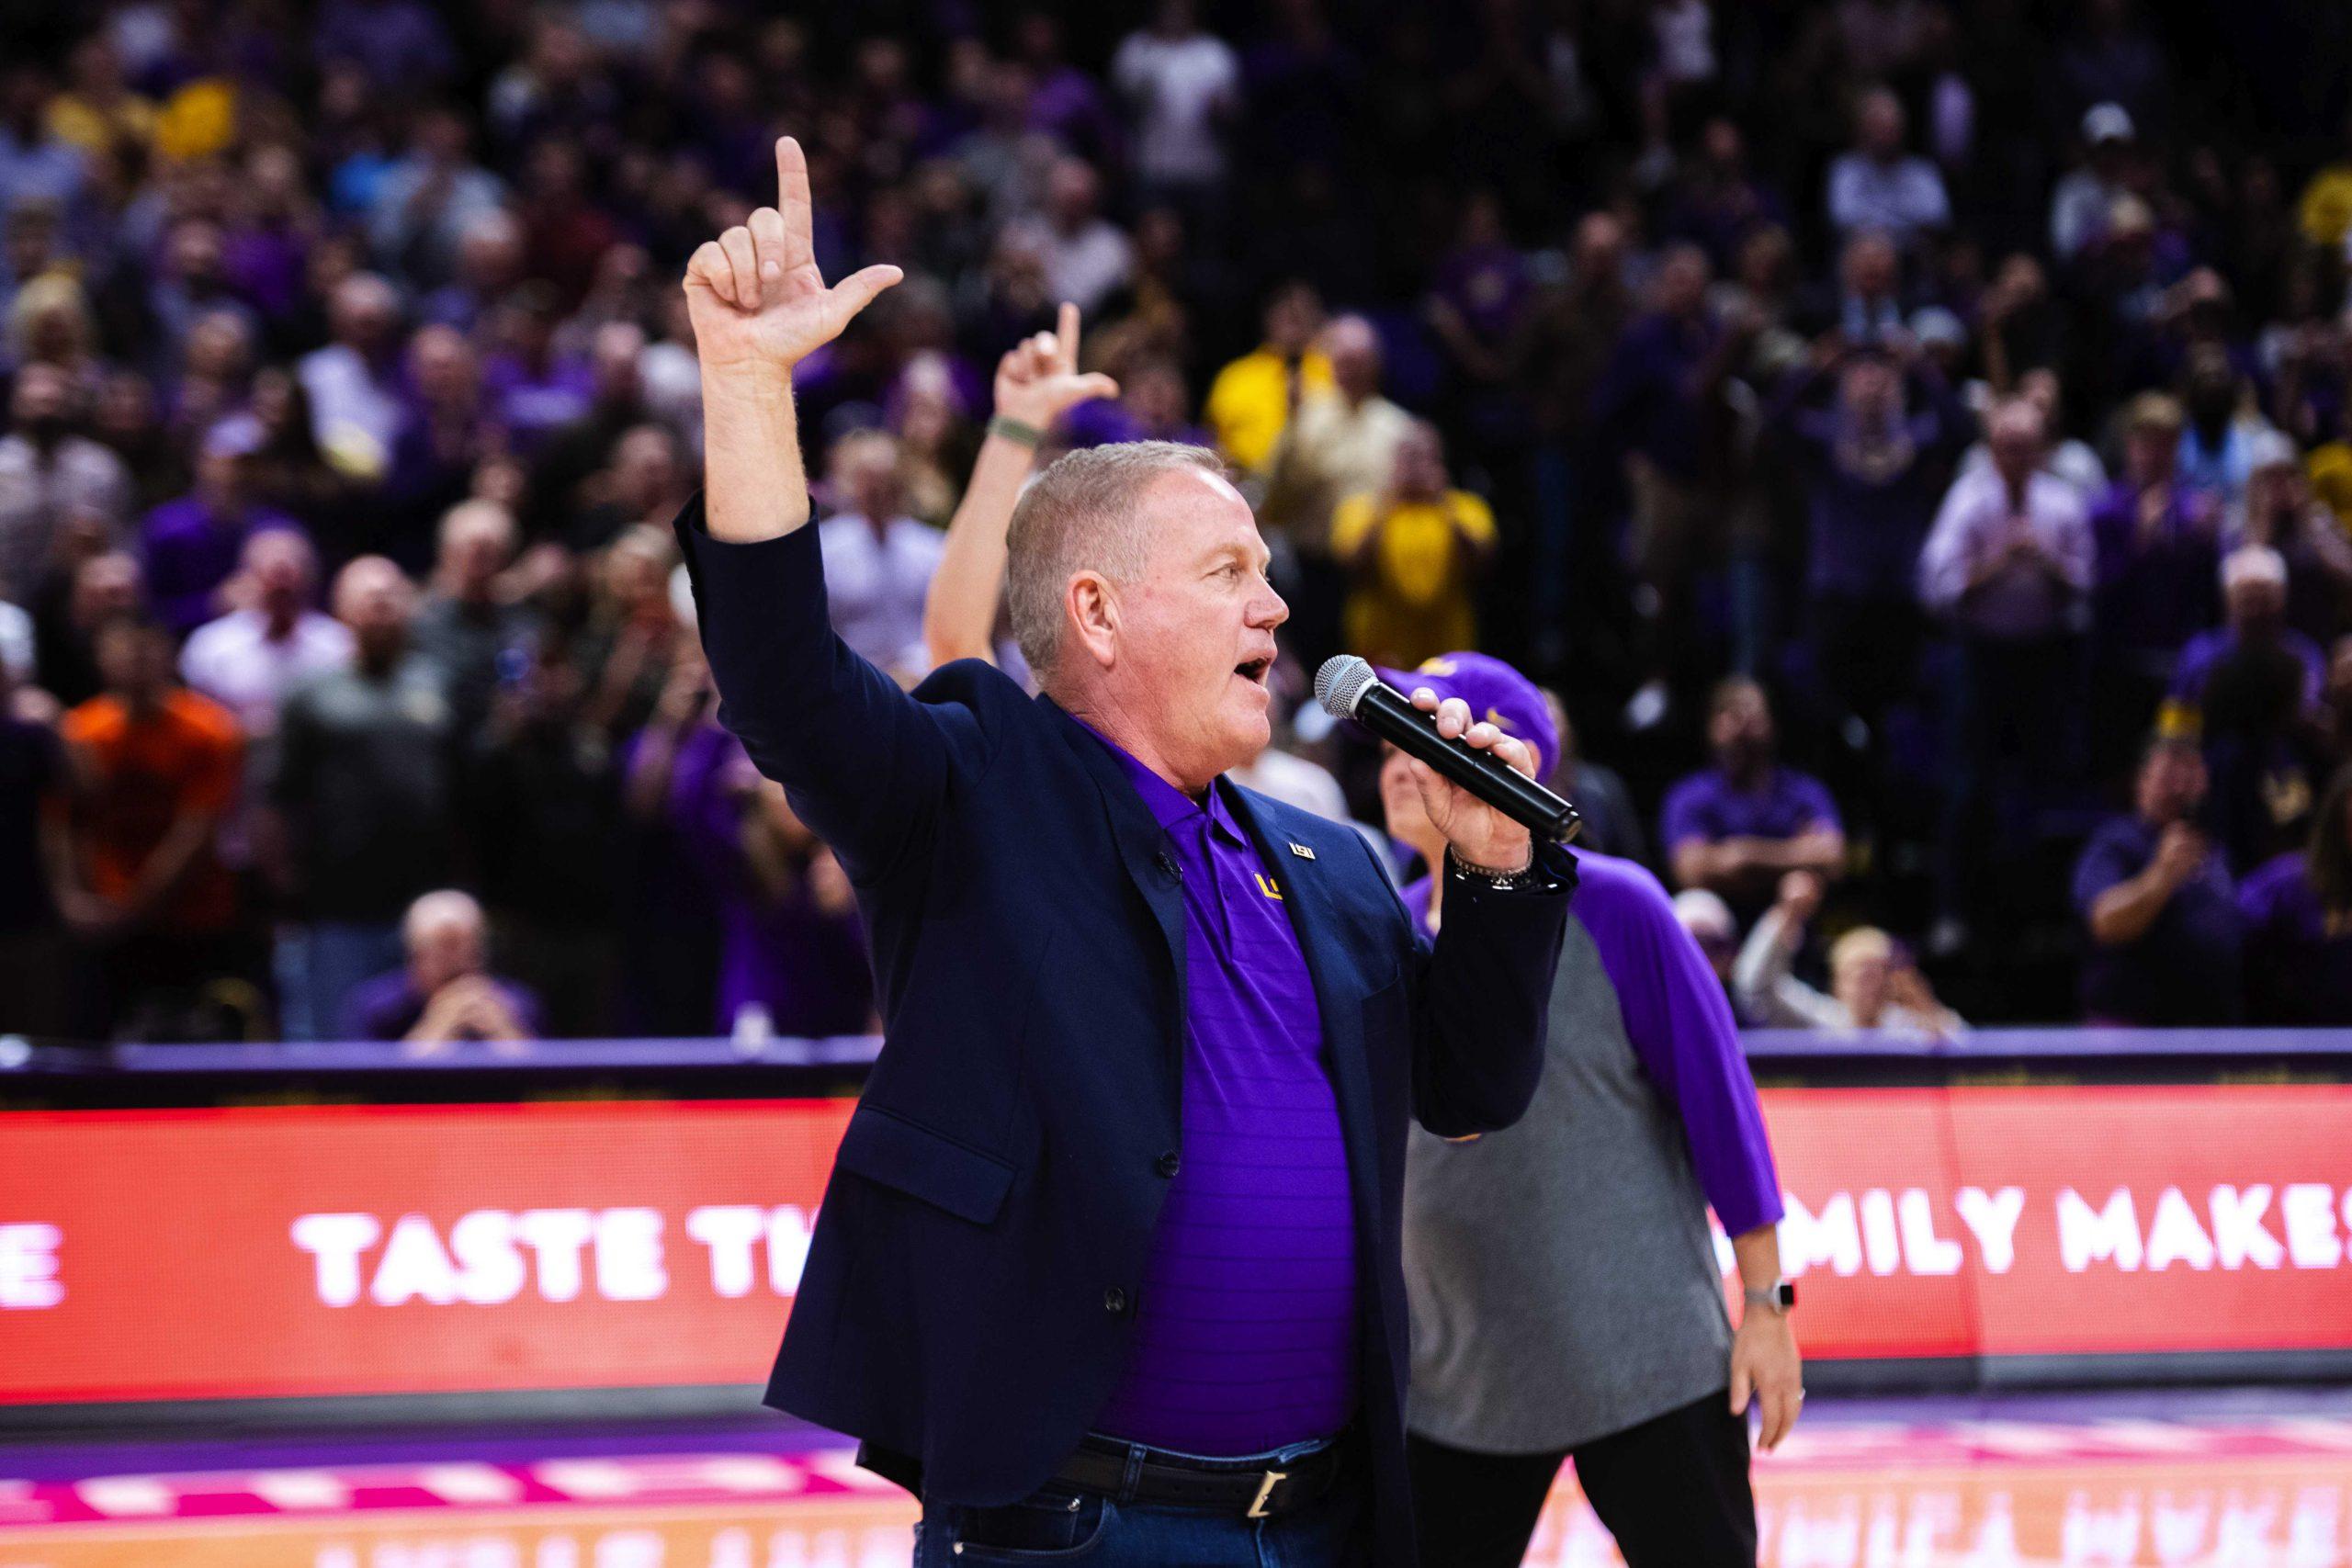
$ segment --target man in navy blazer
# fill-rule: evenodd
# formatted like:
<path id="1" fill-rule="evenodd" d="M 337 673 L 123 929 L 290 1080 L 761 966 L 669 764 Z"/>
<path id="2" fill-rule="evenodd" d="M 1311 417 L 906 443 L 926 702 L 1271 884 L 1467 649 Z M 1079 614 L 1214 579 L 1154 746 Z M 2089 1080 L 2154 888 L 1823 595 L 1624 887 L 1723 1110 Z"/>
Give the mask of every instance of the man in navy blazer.
<path id="1" fill-rule="evenodd" d="M 707 487 L 678 521 L 724 720 L 842 861 L 864 909 L 888 1040 L 844 1135 L 767 1402 L 862 1439 L 861 1461 L 922 1496 L 916 1563 L 1014 1562 L 1067 1553 L 1100 1565 L 1413 1562 L 1403 1427 L 1408 1325 L 1398 1252 L 1407 1121 L 1454 1137 L 1506 1126 L 1524 1111 L 1539 1076 L 1543 1023 L 1576 871 L 1571 857 L 1423 770 L 1418 783 L 1450 846 L 1442 936 L 1424 947 L 1360 836 L 1221 779 L 1265 745 L 1274 632 L 1284 615 L 1250 509 L 1204 453 L 1151 443 L 1071 455 L 1036 479 L 1012 518 L 1006 583 L 1014 632 L 1045 692 L 1036 698 L 987 663 L 959 660 L 906 694 L 832 634 L 795 423 L 789 372 L 899 276 L 873 266 L 828 288 L 813 265 L 805 159 L 789 138 L 777 144 L 781 200 L 695 252 L 684 283 L 702 367 Z M 1442 729 L 1526 770 L 1523 746 L 1423 693 Z"/>

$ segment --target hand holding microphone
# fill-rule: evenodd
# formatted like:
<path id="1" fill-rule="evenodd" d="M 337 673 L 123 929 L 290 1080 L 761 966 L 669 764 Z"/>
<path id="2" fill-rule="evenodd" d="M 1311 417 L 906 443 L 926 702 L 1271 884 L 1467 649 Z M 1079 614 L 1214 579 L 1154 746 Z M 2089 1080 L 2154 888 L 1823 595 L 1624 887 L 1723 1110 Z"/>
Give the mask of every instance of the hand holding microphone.
<path id="1" fill-rule="evenodd" d="M 1556 842 L 1573 839 L 1581 823 L 1572 804 L 1533 781 L 1531 750 L 1490 722 L 1477 721 L 1461 698 L 1440 701 L 1431 688 L 1420 687 L 1409 697 L 1381 682 L 1370 663 L 1344 654 L 1325 661 L 1314 682 L 1318 702 L 1332 716 L 1350 719 L 1408 754 L 1431 822 L 1445 837 L 1459 860 L 1489 872 L 1512 874 L 1531 864 L 1534 834 Z"/>

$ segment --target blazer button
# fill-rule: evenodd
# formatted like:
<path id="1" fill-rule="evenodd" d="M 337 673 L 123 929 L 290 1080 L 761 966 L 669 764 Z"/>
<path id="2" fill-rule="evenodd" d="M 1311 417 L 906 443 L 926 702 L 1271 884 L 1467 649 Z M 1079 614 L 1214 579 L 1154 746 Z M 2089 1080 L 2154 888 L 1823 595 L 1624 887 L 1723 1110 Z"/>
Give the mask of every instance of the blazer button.
<path id="1" fill-rule="evenodd" d="M 1181 1168 L 1181 1159 L 1178 1152 L 1170 1151 L 1160 1155 L 1156 1163 L 1157 1173 L 1163 1178 L 1173 1179 L 1178 1175 Z"/>
<path id="2" fill-rule="evenodd" d="M 1114 1286 L 1106 1290 L 1102 1300 L 1106 1313 L 1115 1316 L 1125 1314 L 1129 1303 L 1128 1295 L 1123 1289 Z"/>

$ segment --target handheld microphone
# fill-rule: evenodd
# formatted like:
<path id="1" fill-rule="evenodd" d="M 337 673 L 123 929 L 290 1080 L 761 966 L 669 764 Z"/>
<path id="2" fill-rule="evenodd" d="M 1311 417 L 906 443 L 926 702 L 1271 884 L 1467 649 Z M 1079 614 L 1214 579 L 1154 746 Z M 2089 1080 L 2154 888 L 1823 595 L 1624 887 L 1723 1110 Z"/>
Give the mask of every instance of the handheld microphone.
<path id="1" fill-rule="evenodd" d="M 1415 707 L 1409 698 L 1379 680 L 1373 667 L 1360 657 L 1340 654 L 1323 662 L 1313 683 L 1318 704 L 1335 718 L 1351 719 L 1430 767 L 1481 801 L 1526 826 L 1538 839 L 1566 843 L 1581 829 L 1580 815 L 1570 802 L 1484 750 L 1438 734 L 1436 716 Z"/>

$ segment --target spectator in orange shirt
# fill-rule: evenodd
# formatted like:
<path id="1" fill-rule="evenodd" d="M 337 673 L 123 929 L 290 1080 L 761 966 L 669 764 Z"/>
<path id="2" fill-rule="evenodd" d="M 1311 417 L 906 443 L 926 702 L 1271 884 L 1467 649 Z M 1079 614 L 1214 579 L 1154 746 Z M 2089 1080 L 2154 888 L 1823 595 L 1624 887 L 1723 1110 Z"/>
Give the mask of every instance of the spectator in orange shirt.
<path id="1" fill-rule="evenodd" d="M 95 640 L 103 694 L 67 712 L 60 728 L 74 761 L 74 786 L 60 804 L 66 828 L 64 865 L 56 868 L 61 906 L 70 927 L 93 951 L 97 988 L 87 1022 L 94 1028 L 153 1038 L 180 1035 L 187 1005 L 208 980 L 236 969 L 231 947 L 238 911 L 236 887 L 215 851 L 215 832 L 235 793 L 243 748 L 243 735 L 228 709 L 173 683 L 173 648 L 167 634 L 153 623 L 124 616 L 106 623 Z"/>

